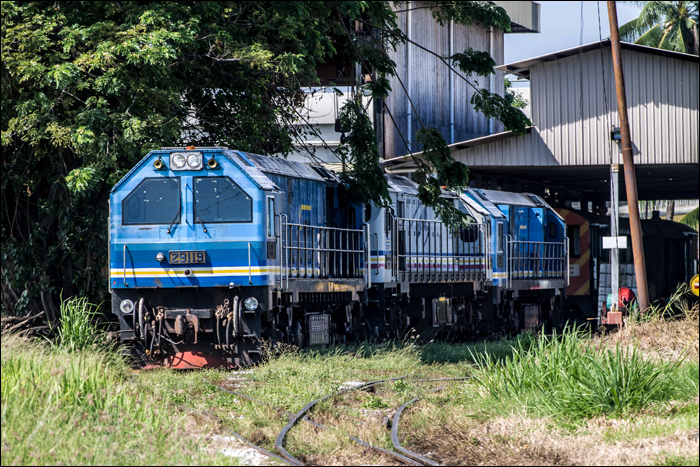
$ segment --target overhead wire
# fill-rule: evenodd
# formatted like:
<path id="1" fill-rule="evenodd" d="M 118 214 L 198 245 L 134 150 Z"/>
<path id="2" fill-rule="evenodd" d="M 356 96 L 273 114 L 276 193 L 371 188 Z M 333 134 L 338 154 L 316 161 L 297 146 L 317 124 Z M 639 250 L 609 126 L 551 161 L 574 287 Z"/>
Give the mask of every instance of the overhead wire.
<path id="1" fill-rule="evenodd" d="M 585 159 L 585 139 L 584 134 L 585 130 L 584 115 L 583 90 L 583 62 L 582 51 L 584 36 L 584 1 L 582 0 L 581 3 L 580 30 L 579 62 L 579 100 L 580 108 L 581 130 L 581 158 L 580 162 L 583 163 Z"/>
<path id="2" fill-rule="evenodd" d="M 604 118 L 604 128 L 610 128 L 612 131 L 612 125 L 610 125 L 610 118 L 607 99 L 607 95 L 608 91 L 606 82 L 605 71 L 605 65 L 602 41 L 602 31 L 600 13 L 600 1 L 597 1 L 598 24 L 601 65 L 603 84 Z M 609 160 L 611 165 L 613 164 L 612 137 L 609 144 Z"/>

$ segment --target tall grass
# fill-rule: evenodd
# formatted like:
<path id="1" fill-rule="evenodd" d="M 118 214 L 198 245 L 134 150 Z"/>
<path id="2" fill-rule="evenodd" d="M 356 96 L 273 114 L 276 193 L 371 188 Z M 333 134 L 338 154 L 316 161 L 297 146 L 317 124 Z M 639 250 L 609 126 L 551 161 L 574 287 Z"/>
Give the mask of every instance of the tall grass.
<path id="1" fill-rule="evenodd" d="M 92 304 L 84 297 L 75 297 L 66 300 L 62 300 L 60 310 L 60 325 L 57 331 L 57 346 L 61 349 L 71 351 L 81 350 L 94 347 L 103 343 L 104 333 L 98 328 L 97 323 L 99 305 Z"/>
<path id="2" fill-rule="evenodd" d="M 682 360 L 671 362 L 655 362 L 645 359 L 633 349 L 614 348 L 600 351 L 593 348 L 588 335 L 570 329 L 560 336 L 540 336 L 535 345 L 528 349 L 521 346 L 513 349 L 513 355 L 497 363 L 489 354 L 477 354 L 474 358 L 484 366 L 474 374 L 474 379 L 486 396 L 499 401 L 509 401 L 532 411 L 573 418 L 583 418 L 610 413 L 620 415 L 643 409 L 651 402 L 670 400 L 677 397 L 688 398 L 690 394 L 697 394 L 697 381 L 680 370 Z M 675 376 L 686 375 L 679 381 Z M 684 394 L 684 389 L 695 389 Z"/>
<path id="3" fill-rule="evenodd" d="M 131 383 L 128 366 L 115 359 L 113 353 L 84 350 L 78 353 L 69 353 L 52 349 L 40 342 L 4 334 L 2 341 L 1 387 L 2 401 L 2 465 L 93 464 L 121 465 L 130 464 L 195 464 L 218 462 L 222 460 L 200 449 L 207 442 L 198 438 L 209 428 L 185 427 L 186 419 L 165 401 L 156 400 L 149 391 L 140 391 Z"/>
<path id="4" fill-rule="evenodd" d="M 688 317 L 693 314 L 693 309 L 688 301 L 686 297 L 690 294 L 690 288 L 688 283 L 681 283 L 669 298 L 667 302 L 663 303 L 659 302 L 650 304 L 649 308 L 643 313 L 639 313 L 638 303 L 635 302 L 630 312 L 629 324 L 637 324 L 655 322 L 670 317 L 681 315 Z"/>

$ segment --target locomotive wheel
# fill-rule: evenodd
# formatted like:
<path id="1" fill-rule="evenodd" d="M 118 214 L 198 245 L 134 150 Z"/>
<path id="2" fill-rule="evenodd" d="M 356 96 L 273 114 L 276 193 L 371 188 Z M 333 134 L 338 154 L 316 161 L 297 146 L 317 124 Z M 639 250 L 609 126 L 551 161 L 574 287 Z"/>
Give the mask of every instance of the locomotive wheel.
<path id="1" fill-rule="evenodd" d="M 144 346 L 141 343 L 137 342 L 132 344 L 123 344 L 121 347 L 122 354 L 127 358 L 128 362 L 132 369 L 140 369 L 153 363 L 152 358 L 146 354 Z"/>
<path id="2" fill-rule="evenodd" d="M 293 326 L 293 332 L 294 344 L 301 349 L 305 348 L 304 347 L 304 336 L 302 327 L 300 322 L 296 321 Z"/>

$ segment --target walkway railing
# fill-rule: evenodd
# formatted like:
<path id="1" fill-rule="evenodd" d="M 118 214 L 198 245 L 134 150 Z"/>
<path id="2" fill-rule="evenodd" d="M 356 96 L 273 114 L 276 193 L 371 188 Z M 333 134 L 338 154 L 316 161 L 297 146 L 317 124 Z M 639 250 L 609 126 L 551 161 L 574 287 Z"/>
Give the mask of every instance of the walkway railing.
<path id="1" fill-rule="evenodd" d="M 556 243 L 517 241 L 508 240 L 508 272 L 511 280 L 534 279 L 567 279 L 568 273 L 568 255 L 566 242 Z"/>
<path id="2" fill-rule="evenodd" d="M 313 226 L 300 224 L 288 223 L 285 215 L 280 215 L 281 267 L 280 288 L 287 289 L 290 279 L 331 278 L 363 278 L 369 282 L 367 240 L 369 227 L 366 223 L 363 229 L 353 229 Z"/>
<path id="3" fill-rule="evenodd" d="M 444 225 L 441 221 L 403 218 L 394 218 L 393 264 L 393 276 L 399 281 L 438 282 L 463 281 L 486 281 L 491 279 L 492 273 L 490 254 L 490 228 L 488 224 L 471 224 L 456 231 Z"/>

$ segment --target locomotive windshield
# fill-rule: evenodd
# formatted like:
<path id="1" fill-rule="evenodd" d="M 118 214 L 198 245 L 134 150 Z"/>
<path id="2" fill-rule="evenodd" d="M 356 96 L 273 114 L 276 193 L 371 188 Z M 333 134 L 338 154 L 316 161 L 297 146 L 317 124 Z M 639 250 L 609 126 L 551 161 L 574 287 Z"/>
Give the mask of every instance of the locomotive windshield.
<path id="1" fill-rule="evenodd" d="M 252 222 L 252 198 L 249 196 L 228 177 L 202 177 L 194 179 L 195 190 L 194 209 L 203 223 L 239 222 Z"/>
<path id="2" fill-rule="evenodd" d="M 124 200 L 122 205 L 124 225 L 159 224 L 170 224 L 177 215 L 180 209 L 180 178 L 149 178 L 143 180 Z"/>

